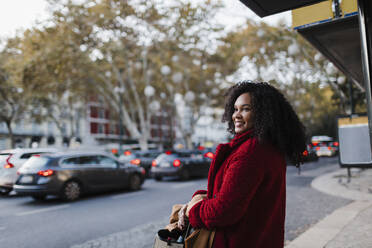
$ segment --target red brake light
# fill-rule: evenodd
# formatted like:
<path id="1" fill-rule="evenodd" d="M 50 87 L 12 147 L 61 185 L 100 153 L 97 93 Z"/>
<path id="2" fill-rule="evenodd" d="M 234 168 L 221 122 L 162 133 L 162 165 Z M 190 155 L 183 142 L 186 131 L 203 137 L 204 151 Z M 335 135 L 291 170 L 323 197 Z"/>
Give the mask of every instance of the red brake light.
<path id="1" fill-rule="evenodd" d="M 211 152 L 206 152 L 208 153 L 204 154 L 204 156 L 209 158 L 212 159 L 214 158 L 214 154 Z"/>
<path id="2" fill-rule="evenodd" d="M 319 149 L 320 151 L 320 147 L 316 147 L 317 152 Z"/>
<path id="3" fill-rule="evenodd" d="M 313 142 L 313 144 L 312 142 L 313 146 L 317 146 L 318 144 L 318 142 Z"/>
<path id="4" fill-rule="evenodd" d="M 308 151 L 306 150 L 303 152 L 303 156 L 308 156 Z"/>
<path id="5" fill-rule="evenodd" d="M 6 168 L 7 169 L 15 167 L 14 166 L 14 165 L 10 163 L 6 164 L 5 163 L 4 168 Z"/>
<path id="6" fill-rule="evenodd" d="M 54 171 L 50 169 L 47 170 L 41 171 L 40 171 L 37 173 L 38 175 L 46 177 L 50 176 L 54 174 Z"/>
<path id="7" fill-rule="evenodd" d="M 329 147 L 328 146 L 328 150 L 331 150 L 333 148 Z"/>
<path id="8" fill-rule="evenodd" d="M 9 168 L 13 168 L 14 166 L 9 160 L 13 155 L 14 154 L 10 154 L 6 160 L 7 165 L 6 163 L 4 166 L 4 168 L 8 169 Z"/>
<path id="9" fill-rule="evenodd" d="M 111 150 L 112 154 L 117 154 L 118 152 L 118 150 L 117 149 L 113 149 Z"/>
<path id="10" fill-rule="evenodd" d="M 131 151 L 127 150 L 128 151 L 124 151 L 124 155 L 127 156 L 131 155 Z"/>
<path id="11" fill-rule="evenodd" d="M 173 153 L 170 151 L 166 151 L 165 154 L 170 155 Z"/>
<path id="12" fill-rule="evenodd" d="M 34 154 L 33 157 L 40 157 L 42 155 L 38 154 Z"/>
<path id="13" fill-rule="evenodd" d="M 156 160 L 152 160 L 152 167 L 156 167 L 157 163 Z"/>
<path id="14" fill-rule="evenodd" d="M 339 142 L 333 142 L 334 147 L 335 146 L 339 146 Z"/>
<path id="15" fill-rule="evenodd" d="M 199 145 L 198 150 L 204 150 L 206 148 L 204 146 L 200 146 Z"/>
<path id="16" fill-rule="evenodd" d="M 135 165 L 139 165 L 141 161 L 139 160 L 141 159 L 134 159 L 130 161 L 130 163 Z"/>
<path id="17" fill-rule="evenodd" d="M 176 159 L 175 161 L 174 159 L 173 166 L 175 167 L 179 167 L 181 164 L 180 160 Z"/>

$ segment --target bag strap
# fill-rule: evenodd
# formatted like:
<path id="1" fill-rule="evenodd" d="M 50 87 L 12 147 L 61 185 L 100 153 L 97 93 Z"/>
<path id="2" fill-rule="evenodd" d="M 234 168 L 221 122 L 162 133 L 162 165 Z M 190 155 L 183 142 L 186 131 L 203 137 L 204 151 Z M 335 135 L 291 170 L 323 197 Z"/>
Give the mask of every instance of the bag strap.
<path id="1" fill-rule="evenodd" d="M 187 228 L 184 236 L 184 241 L 191 233 L 191 231 L 192 227 L 190 223 L 188 222 Z"/>

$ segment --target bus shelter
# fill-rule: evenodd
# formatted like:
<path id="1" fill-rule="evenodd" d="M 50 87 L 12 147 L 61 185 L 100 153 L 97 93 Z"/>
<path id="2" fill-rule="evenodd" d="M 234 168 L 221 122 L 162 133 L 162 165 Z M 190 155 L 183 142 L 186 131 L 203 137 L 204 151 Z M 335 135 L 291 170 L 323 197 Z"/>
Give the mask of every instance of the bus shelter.
<path id="1" fill-rule="evenodd" d="M 240 0 L 244 4 L 259 16 L 263 17 L 279 13 L 288 10 L 292 10 L 292 27 L 307 40 L 321 53 L 332 62 L 335 66 L 347 76 L 348 80 L 356 85 L 360 90 L 366 94 L 367 106 L 367 116 L 365 117 L 356 114 L 348 116 L 340 116 L 338 120 L 340 148 L 340 165 L 347 168 L 354 167 L 372 167 L 371 151 L 372 147 L 372 111 L 371 88 L 372 62 L 372 0 L 284 0 L 280 1 L 272 0 Z"/>

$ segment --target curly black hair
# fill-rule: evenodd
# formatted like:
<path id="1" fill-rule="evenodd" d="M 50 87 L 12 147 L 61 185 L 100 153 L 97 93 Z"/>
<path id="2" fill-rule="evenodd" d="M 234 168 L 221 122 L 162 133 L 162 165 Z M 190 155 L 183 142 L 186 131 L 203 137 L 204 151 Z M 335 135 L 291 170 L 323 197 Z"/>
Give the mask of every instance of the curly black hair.
<path id="1" fill-rule="evenodd" d="M 234 112 L 234 105 L 238 97 L 244 93 L 249 93 L 251 97 L 254 119 L 254 123 L 253 127 L 254 131 L 253 135 L 258 139 L 259 143 L 269 143 L 276 147 L 287 156 L 289 160 L 298 167 L 303 161 L 303 153 L 306 149 L 306 139 L 305 128 L 290 104 L 286 99 L 282 93 L 268 83 L 264 82 L 242 81 L 229 88 L 225 95 L 225 111 L 222 117 L 222 122 L 228 122 L 228 132 L 235 134 L 232 116 Z"/>

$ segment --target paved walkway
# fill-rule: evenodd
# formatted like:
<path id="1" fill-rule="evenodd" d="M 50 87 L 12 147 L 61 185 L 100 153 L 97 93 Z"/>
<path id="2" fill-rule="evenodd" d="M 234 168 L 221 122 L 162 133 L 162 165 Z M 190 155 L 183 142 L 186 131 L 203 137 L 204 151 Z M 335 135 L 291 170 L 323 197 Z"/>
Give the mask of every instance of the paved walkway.
<path id="1" fill-rule="evenodd" d="M 348 178 L 346 169 L 340 169 L 340 170 L 320 176 L 313 180 L 312 187 L 325 193 L 353 200 L 350 204 L 336 210 L 331 214 L 327 216 L 287 245 L 286 248 L 372 248 L 372 169 L 363 170 L 361 169 L 352 169 L 352 177 Z"/>

